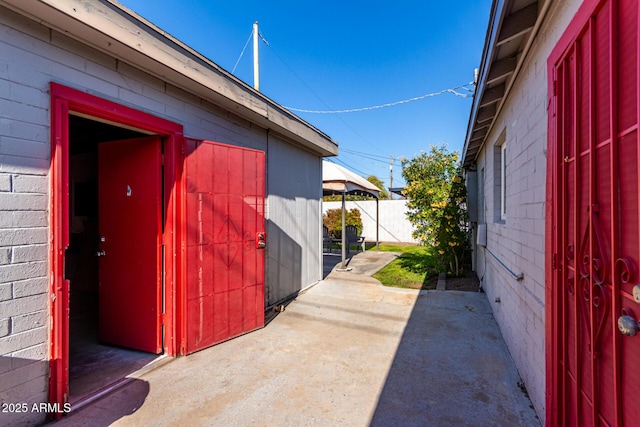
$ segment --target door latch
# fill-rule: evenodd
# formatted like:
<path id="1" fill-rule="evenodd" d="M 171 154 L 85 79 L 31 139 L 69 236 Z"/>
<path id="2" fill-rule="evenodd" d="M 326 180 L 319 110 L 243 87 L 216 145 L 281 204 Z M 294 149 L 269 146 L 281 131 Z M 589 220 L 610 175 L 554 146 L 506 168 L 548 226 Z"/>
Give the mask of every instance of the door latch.
<path id="1" fill-rule="evenodd" d="M 623 335 L 632 337 L 636 335 L 640 330 L 640 323 L 632 316 L 630 311 L 623 309 L 622 314 L 618 320 L 618 329 Z"/>
<path id="2" fill-rule="evenodd" d="M 640 284 L 636 284 L 638 285 L 635 285 L 632 291 L 633 297 L 635 302 L 639 304 L 640 304 Z"/>
<path id="3" fill-rule="evenodd" d="M 258 232 L 256 236 L 256 248 L 259 249 L 264 249 L 266 246 L 266 233 L 264 232 Z"/>

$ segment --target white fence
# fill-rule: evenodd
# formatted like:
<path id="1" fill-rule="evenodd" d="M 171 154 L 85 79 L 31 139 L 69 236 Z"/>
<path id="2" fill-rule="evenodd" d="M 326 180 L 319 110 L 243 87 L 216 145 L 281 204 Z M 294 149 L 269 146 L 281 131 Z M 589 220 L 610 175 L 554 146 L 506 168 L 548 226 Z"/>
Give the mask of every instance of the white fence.
<path id="1" fill-rule="evenodd" d="M 379 240 L 383 242 L 419 243 L 412 236 L 413 227 L 406 217 L 406 209 L 407 200 L 379 200 Z M 363 225 L 363 230 L 362 234 L 368 242 L 375 242 L 376 236 L 376 204 L 375 200 L 368 200 L 366 201 L 350 201 L 346 202 L 346 209 L 349 210 L 356 208 L 360 211 Z M 341 202 L 323 202 L 322 206 L 323 214 L 330 209 L 341 209 Z"/>

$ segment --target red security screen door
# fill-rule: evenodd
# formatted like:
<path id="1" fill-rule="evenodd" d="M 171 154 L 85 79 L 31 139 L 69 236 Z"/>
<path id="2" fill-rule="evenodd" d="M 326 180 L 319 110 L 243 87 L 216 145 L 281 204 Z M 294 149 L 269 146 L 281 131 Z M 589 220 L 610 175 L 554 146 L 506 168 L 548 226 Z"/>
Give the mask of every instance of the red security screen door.
<path id="1" fill-rule="evenodd" d="M 99 143 L 99 232 L 100 236 L 99 253 L 99 318 L 100 340 L 108 343 L 154 353 L 162 352 L 161 313 L 161 209 L 162 197 L 161 174 L 161 137 L 145 137 L 137 139 Z"/>
<path id="2" fill-rule="evenodd" d="M 186 332 L 185 353 L 190 353 L 264 326 L 264 246 L 266 242 L 264 223 L 265 160 L 264 152 L 205 141 L 187 139 L 185 143 L 186 229 Z"/>
<path id="3" fill-rule="evenodd" d="M 549 339 L 549 394 L 547 402 L 548 421 L 551 425 L 574 426 L 640 426 L 640 332 L 636 329 L 640 314 L 640 298 L 634 299 L 634 291 L 639 292 L 640 244 L 638 114 L 638 1 L 586 1 L 549 60 L 550 94 L 552 101 L 550 111 L 548 201 L 552 203 L 547 227 L 552 257 L 548 271 Z"/>

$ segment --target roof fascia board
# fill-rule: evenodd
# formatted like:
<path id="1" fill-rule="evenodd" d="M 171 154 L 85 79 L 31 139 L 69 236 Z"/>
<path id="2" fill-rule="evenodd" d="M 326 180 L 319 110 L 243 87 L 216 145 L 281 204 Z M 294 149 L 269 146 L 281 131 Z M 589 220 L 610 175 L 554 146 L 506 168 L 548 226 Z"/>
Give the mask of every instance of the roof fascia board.
<path id="1" fill-rule="evenodd" d="M 502 99 L 498 101 L 495 116 L 496 117 L 500 114 L 505 101 L 508 97 L 512 88 L 516 81 L 536 37 L 554 0 L 539 0 L 543 2 L 534 26 L 521 53 L 518 58 L 518 62 L 511 78 L 508 82 Z M 470 136 L 473 131 L 478 112 L 480 108 L 474 99 L 465 141 L 461 157 L 463 165 L 469 166 L 471 162 L 467 158 L 467 153 L 470 143 Z M 475 157 L 482 149 L 487 139 L 483 139 L 477 150 L 473 150 Z M 491 69 L 491 62 L 485 64 L 485 57 L 483 53 L 482 67 L 487 67 L 487 72 Z M 494 118 L 489 126 L 487 136 L 492 132 L 495 122 Z M 484 86 L 487 73 L 481 75 L 483 79 L 482 84 Z M 497 18 L 492 16 L 492 21 Z M 504 7 L 501 13 L 505 13 Z M 496 2 L 503 2 L 500 0 Z"/>
<path id="2" fill-rule="evenodd" d="M 497 37 L 501 22 L 505 14 L 506 0 L 494 0 L 490 16 L 488 28 L 480 66 L 479 76 L 477 81 L 467 129 L 467 132 L 461 158 L 464 163 L 464 158 L 467 151 L 474 123 L 476 122 L 482 96 L 486 83 L 486 77 L 489 72 Z"/>
<path id="3" fill-rule="evenodd" d="M 487 77 L 487 84 L 491 84 L 496 82 L 501 79 L 504 78 L 513 73 L 517 65 L 517 57 L 508 57 L 503 59 L 499 60 L 493 62 L 490 70 Z"/>
<path id="4" fill-rule="evenodd" d="M 504 20 L 500 31 L 500 35 L 497 41 L 497 45 L 501 45 L 522 35 L 529 31 L 534 27 L 538 14 L 538 2 L 536 2 L 508 16 L 506 20 Z"/>
<path id="5" fill-rule="evenodd" d="M 491 104 L 495 103 L 499 101 L 504 97 L 506 86 L 505 84 L 500 84 L 500 85 L 492 88 L 486 89 L 483 94 L 481 100 L 478 105 L 478 108 L 485 107 Z"/>
<path id="6" fill-rule="evenodd" d="M 41 0 L 35 1 L 13 0 L 1 0 L 0 2 L 18 13 L 131 65 L 182 89 L 195 94 L 265 128 L 270 129 L 323 156 L 337 155 L 338 149 L 337 143 L 324 133 L 244 83 L 202 55 L 121 5 L 111 0 Z"/>

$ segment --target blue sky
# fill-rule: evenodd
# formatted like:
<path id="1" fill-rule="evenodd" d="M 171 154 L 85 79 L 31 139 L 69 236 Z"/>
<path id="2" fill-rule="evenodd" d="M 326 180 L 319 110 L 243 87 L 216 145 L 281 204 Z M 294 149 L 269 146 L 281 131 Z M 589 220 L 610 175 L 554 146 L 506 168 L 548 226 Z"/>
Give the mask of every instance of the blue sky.
<path id="1" fill-rule="evenodd" d="M 473 70 L 479 66 L 492 0 L 429 1 L 399 0 L 391 2 L 338 1 L 328 0 L 321 2 L 299 1 L 159 0 L 120 0 L 123 4 L 229 71 L 233 69 L 251 33 L 253 23 L 259 20 L 260 32 L 270 45 L 260 42 L 260 91 L 282 106 L 311 110 L 339 110 L 370 107 L 408 99 L 467 84 L 473 80 Z M 333 114 L 296 113 L 339 143 L 341 154 L 333 160 L 364 176 L 374 174 L 389 185 L 389 156 L 412 158 L 433 144 L 447 143 L 450 151 L 462 150 L 472 100 L 448 93 L 395 106 L 360 112 Z M 253 85 L 252 45 L 250 42 L 233 74 L 249 84 Z M 393 187 L 403 185 L 398 161 L 394 165 Z"/>

